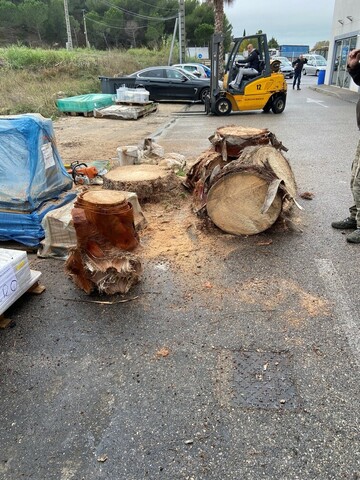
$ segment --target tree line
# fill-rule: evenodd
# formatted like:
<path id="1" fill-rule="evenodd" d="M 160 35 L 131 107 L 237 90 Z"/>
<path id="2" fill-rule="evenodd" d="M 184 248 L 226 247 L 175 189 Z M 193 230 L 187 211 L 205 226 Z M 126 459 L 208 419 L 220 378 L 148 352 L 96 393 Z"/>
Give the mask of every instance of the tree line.
<path id="1" fill-rule="evenodd" d="M 152 48 L 159 48 L 167 44 L 174 31 L 175 21 L 179 12 L 178 0 L 68 0 L 68 8 L 73 47 L 86 47 L 86 36 L 91 47 L 98 49 L 147 47 Z M 65 47 L 68 38 L 66 26 L 63 0 L 0 0 L 0 46 L 18 44 L 33 46 Z M 214 31 L 214 10 L 211 3 L 202 3 L 198 0 L 185 0 L 185 10 L 186 46 L 207 46 Z M 225 15 L 224 24 L 225 45 L 230 45 L 232 28 Z"/>

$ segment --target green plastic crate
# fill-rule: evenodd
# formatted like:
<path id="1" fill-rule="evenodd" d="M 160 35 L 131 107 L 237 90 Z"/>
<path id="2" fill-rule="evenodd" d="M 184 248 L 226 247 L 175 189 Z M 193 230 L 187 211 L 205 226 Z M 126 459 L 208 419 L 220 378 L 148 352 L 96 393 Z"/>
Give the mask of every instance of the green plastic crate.
<path id="1" fill-rule="evenodd" d="M 60 99 L 57 100 L 56 103 L 58 109 L 63 112 L 92 112 L 96 108 L 100 108 L 109 106 L 115 103 L 116 95 L 110 94 L 85 94 L 87 95 L 82 95 Z"/>

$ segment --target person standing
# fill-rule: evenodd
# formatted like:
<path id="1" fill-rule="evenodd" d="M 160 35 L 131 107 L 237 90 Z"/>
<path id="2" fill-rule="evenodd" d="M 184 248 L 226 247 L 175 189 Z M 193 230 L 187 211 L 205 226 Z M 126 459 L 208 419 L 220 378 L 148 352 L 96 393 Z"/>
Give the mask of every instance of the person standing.
<path id="1" fill-rule="evenodd" d="M 294 68 L 294 72 L 293 89 L 295 89 L 296 82 L 297 84 L 297 90 L 301 90 L 300 86 L 302 70 L 305 63 L 307 63 L 307 59 L 302 56 L 304 55 L 300 55 L 292 64 Z"/>
<path id="2" fill-rule="evenodd" d="M 347 234 L 346 240 L 351 243 L 360 243 L 360 140 L 359 140 L 354 159 L 352 164 L 351 173 L 350 186 L 354 204 L 349 209 L 351 215 L 343 220 L 332 222 L 331 227 L 338 229 L 353 229 L 354 231 L 348 235 Z M 360 86 L 360 49 L 357 49 L 350 51 L 347 61 L 347 70 L 355 83 Z M 358 127 L 360 131 L 360 98 L 359 98 L 356 109 L 357 121 Z"/>

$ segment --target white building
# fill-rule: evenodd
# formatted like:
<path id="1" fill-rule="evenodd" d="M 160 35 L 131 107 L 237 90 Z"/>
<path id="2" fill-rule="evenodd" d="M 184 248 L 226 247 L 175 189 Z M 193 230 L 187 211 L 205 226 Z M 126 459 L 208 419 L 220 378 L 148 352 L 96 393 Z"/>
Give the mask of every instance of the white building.
<path id="1" fill-rule="evenodd" d="M 356 48 L 360 48 L 360 0 L 335 0 L 334 12 L 331 37 L 329 47 L 328 63 L 325 81 L 326 84 L 348 89 L 358 92 L 359 88 L 352 80 L 346 70 L 347 56 L 350 50 Z"/>

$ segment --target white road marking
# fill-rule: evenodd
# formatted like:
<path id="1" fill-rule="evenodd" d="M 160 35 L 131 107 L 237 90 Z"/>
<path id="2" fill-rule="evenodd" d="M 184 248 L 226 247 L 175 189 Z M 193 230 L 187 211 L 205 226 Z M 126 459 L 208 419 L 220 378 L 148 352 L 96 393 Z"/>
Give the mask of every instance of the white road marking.
<path id="1" fill-rule="evenodd" d="M 360 369 L 360 332 L 359 327 L 354 320 L 354 312 L 351 306 L 351 300 L 332 262 L 326 259 L 316 259 L 315 262 L 319 272 L 325 284 L 326 290 L 329 296 L 334 301 L 334 308 L 342 329 L 346 336 L 352 352 Z"/>
<path id="2" fill-rule="evenodd" d="M 318 100 L 314 100 L 310 98 L 307 98 L 306 102 L 309 103 L 315 103 L 319 105 L 325 107 L 323 108 L 328 108 L 328 106 L 323 104 L 324 102 L 325 101 Z"/>

